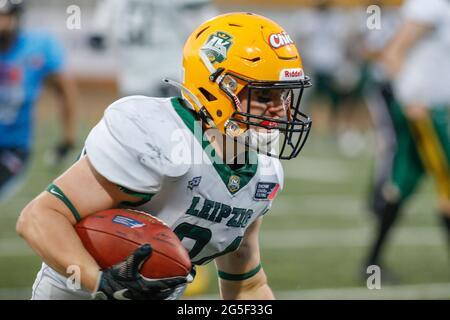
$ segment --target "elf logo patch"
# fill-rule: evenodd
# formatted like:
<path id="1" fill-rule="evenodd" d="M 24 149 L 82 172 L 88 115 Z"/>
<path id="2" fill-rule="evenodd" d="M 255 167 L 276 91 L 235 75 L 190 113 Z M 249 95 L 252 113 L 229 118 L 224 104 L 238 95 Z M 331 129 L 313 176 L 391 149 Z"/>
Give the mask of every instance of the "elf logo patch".
<path id="1" fill-rule="evenodd" d="M 279 184 L 278 183 L 268 182 L 260 182 L 257 184 L 256 191 L 254 196 L 254 200 L 272 200 L 275 198 L 279 188 Z"/>
<path id="2" fill-rule="evenodd" d="M 277 49 L 287 45 L 291 45 L 295 43 L 294 42 L 288 34 L 284 32 L 280 32 L 282 33 L 274 33 L 269 36 L 269 43 L 272 48 Z"/>
<path id="3" fill-rule="evenodd" d="M 232 37 L 227 33 L 219 31 L 211 35 L 210 35 L 207 41 L 201 49 L 206 55 L 211 63 L 222 62 L 227 58 L 228 51 L 233 43 L 232 41 Z"/>

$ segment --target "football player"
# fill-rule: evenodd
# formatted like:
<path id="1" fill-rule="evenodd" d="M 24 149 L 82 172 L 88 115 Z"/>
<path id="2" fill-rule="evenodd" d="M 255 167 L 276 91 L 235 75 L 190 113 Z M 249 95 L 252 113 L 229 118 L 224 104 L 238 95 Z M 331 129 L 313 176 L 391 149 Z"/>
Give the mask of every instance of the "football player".
<path id="1" fill-rule="evenodd" d="M 444 224 L 450 235 L 450 144 L 448 130 L 448 109 L 450 105 L 450 91 L 448 87 L 450 80 L 450 2 L 445 0 L 408 0 L 402 7 L 402 24 L 382 54 L 382 60 L 392 80 L 394 91 L 384 91 L 389 99 L 389 109 L 390 117 L 396 139 L 393 156 L 385 160 L 387 170 L 376 187 L 374 201 L 374 209 L 379 217 L 377 234 L 372 244 L 367 261 L 368 265 L 380 263 L 380 254 L 389 232 L 406 200 L 414 193 L 420 180 L 426 172 L 432 176 L 436 182 L 439 200 L 439 210 Z"/>
<path id="2" fill-rule="evenodd" d="M 194 265 L 204 265 L 214 260 L 217 265 L 221 296 L 226 299 L 274 299 L 261 263 L 258 236 L 262 220 L 283 184 L 283 171 L 279 159 L 291 159 L 297 156 L 305 142 L 311 127 L 311 119 L 299 110 L 303 89 L 310 86 L 309 78 L 304 75 L 300 56 L 289 34 L 273 21 L 252 13 L 232 13 L 216 17 L 199 26 L 188 39 L 183 50 L 184 83 L 166 80 L 182 90 L 182 97 L 156 98 L 141 96 L 126 97 L 108 106 L 103 118 L 92 130 L 87 138 L 81 158 L 23 210 L 17 224 L 17 231 L 44 261 L 33 287 L 33 299 L 79 299 L 97 297 L 113 299 L 173 299 L 178 297 L 191 276 L 162 279 L 145 279 L 137 271 L 144 260 L 151 259 L 151 246 L 143 246 L 123 262 L 102 270 L 84 247 L 74 229 L 74 224 L 93 213 L 110 208 L 131 207 L 151 213 L 166 222 L 179 237 L 186 248 Z M 73 265 L 80 267 L 82 289 L 73 290 L 67 286 L 68 267 Z"/>
<path id="3" fill-rule="evenodd" d="M 178 81 L 181 75 L 182 48 L 185 40 L 197 25 L 219 14 L 209 0 L 101 0 L 96 7 L 91 34 L 89 41 L 92 47 L 100 51 L 109 47 L 116 48 L 119 59 L 118 83 L 121 96 L 126 96 L 139 94 L 168 97 L 174 94 L 179 95 L 179 89 L 162 84 L 163 77 L 171 77 Z"/>
<path id="4" fill-rule="evenodd" d="M 161 80 L 166 77 L 179 81 L 181 77 L 182 50 L 185 40 L 193 30 L 202 22 L 217 15 L 216 9 L 210 0 L 101 0 L 96 7 L 90 39 L 91 46 L 96 50 L 100 51 L 108 47 L 115 48 L 119 58 L 118 83 L 120 96 L 141 95 L 164 97 L 179 95 L 180 91 L 175 87 L 165 85 Z M 196 280 L 186 289 L 186 295 L 199 294 L 208 287 L 212 268 L 206 267 L 197 268 Z"/>
<path id="5" fill-rule="evenodd" d="M 381 217 L 390 213 L 391 207 L 387 205 L 383 192 L 390 181 L 393 169 L 393 160 L 397 151 L 397 141 L 402 138 L 403 131 L 397 129 L 400 120 L 398 115 L 405 117 L 393 91 L 391 81 L 381 60 L 382 55 L 386 46 L 393 37 L 401 24 L 401 19 L 398 7 L 388 7 L 379 2 L 374 3 L 382 8 L 382 28 L 376 31 L 365 28 L 364 33 L 364 56 L 367 60 L 369 77 L 365 87 L 365 93 L 366 103 L 375 129 L 376 145 L 376 151 L 374 155 L 374 162 L 368 197 L 369 210 L 373 213 L 378 221 L 377 230 L 378 235 L 385 224 L 381 224 Z M 383 264 L 378 260 L 378 248 L 373 256 L 373 248 L 363 263 L 362 278 L 365 282 L 367 278 L 367 266 Z M 398 282 L 398 277 L 383 265 L 383 281 L 393 283 Z"/>
<path id="6" fill-rule="evenodd" d="M 43 82 L 47 81 L 52 88 L 56 90 L 62 110 L 61 115 L 64 128 L 63 137 L 54 154 L 61 159 L 66 155 L 74 143 L 74 109 L 73 86 L 63 71 L 63 53 L 59 44 L 47 34 L 24 31 L 20 28 L 23 9 L 24 5 L 23 1 L 4 0 L 0 2 L 0 200 L 5 199 L 17 189 L 18 184 L 24 176 L 27 165 L 32 144 L 32 128 L 33 108 L 39 95 Z"/>

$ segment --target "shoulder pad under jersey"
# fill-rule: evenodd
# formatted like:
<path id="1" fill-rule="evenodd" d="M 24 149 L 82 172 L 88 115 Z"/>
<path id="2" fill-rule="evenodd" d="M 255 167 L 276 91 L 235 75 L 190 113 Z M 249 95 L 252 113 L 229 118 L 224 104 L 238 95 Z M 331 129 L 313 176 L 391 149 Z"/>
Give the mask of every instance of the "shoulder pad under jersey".
<path id="1" fill-rule="evenodd" d="M 91 131 L 86 141 L 86 151 L 89 159 L 97 171 L 110 181 L 132 190 L 140 192 L 153 193 L 158 192 L 164 178 L 177 178 L 183 176 L 189 169 L 190 144 L 186 141 L 186 137 L 182 132 L 180 121 L 173 113 L 170 99 L 139 96 L 131 96 L 117 101 L 107 108 L 102 119 Z"/>

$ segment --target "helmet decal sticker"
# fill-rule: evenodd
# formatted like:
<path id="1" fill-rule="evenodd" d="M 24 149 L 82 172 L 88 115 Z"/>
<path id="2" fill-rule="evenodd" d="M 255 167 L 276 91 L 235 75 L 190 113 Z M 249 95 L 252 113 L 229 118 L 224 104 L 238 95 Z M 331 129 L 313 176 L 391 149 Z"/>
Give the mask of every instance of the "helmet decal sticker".
<path id="1" fill-rule="evenodd" d="M 219 31 L 211 35 L 210 35 L 207 41 L 201 49 L 206 55 L 211 63 L 222 62 L 227 58 L 228 51 L 233 43 L 232 40 L 232 36 L 224 32 Z"/>
<path id="2" fill-rule="evenodd" d="M 282 47 L 285 46 L 294 44 L 294 42 L 291 38 L 287 33 L 283 31 L 284 32 L 278 33 L 274 33 L 270 35 L 268 40 L 270 45 L 273 49 L 277 49 Z"/>
<path id="3" fill-rule="evenodd" d="M 240 188 L 240 177 L 235 175 L 231 175 L 229 179 L 228 185 L 227 186 L 230 192 L 233 193 L 237 192 Z"/>
<path id="4" fill-rule="evenodd" d="M 289 68 L 287 69 L 283 69 L 280 71 L 279 80 L 285 81 L 284 80 L 288 81 L 299 80 L 303 80 L 304 78 L 304 72 L 302 68 Z"/>

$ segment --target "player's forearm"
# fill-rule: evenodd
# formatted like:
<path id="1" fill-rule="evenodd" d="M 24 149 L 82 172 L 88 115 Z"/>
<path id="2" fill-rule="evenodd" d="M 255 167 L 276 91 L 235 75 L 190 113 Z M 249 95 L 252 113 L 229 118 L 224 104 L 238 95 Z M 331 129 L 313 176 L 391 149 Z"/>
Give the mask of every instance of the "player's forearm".
<path id="1" fill-rule="evenodd" d="M 250 300 L 254 299 L 261 300 L 271 300 L 275 299 L 272 291 L 267 282 L 267 278 L 262 268 L 258 273 L 251 278 L 246 280 L 240 281 L 232 281 L 220 279 L 220 285 L 221 295 L 223 299 L 228 300 Z"/>
<path id="2" fill-rule="evenodd" d="M 73 144 L 76 139 L 76 112 L 75 93 L 73 88 L 66 88 L 65 91 L 66 91 L 62 96 L 61 100 L 61 104 L 62 108 L 61 115 L 63 126 L 63 136 L 65 142 Z"/>
<path id="3" fill-rule="evenodd" d="M 431 29 L 428 26 L 411 21 L 406 21 L 400 28 L 385 50 L 383 55 L 385 63 L 390 70 L 391 74 L 396 75 L 401 68 L 406 56 L 411 49 L 423 36 L 426 33 Z"/>
<path id="4" fill-rule="evenodd" d="M 232 288 L 231 286 L 221 283 L 220 288 L 221 286 L 221 297 L 225 300 L 274 300 L 275 298 L 273 293 L 271 289 L 267 283 L 252 287 L 246 288 L 242 288 L 236 287 Z"/>
<path id="5" fill-rule="evenodd" d="M 245 293 L 243 296 L 245 299 L 264 300 L 274 300 L 275 298 L 273 293 L 271 289 L 268 284 L 265 284 L 251 291 Z"/>
<path id="6" fill-rule="evenodd" d="M 59 213 L 40 204 L 38 200 L 33 200 L 22 212 L 17 224 L 17 231 L 26 241 L 30 246 L 42 259 L 46 263 L 51 267 L 63 275 L 67 275 L 70 266 L 75 266 L 80 269 L 81 283 L 83 287 L 90 291 L 95 289 L 99 273 L 99 267 L 95 261 L 86 250 L 83 246 L 72 224 L 66 217 Z"/>
<path id="7" fill-rule="evenodd" d="M 74 103 L 70 101 L 65 101 L 63 104 L 62 113 L 62 117 L 61 115 L 63 127 L 63 134 L 64 142 L 68 143 L 69 144 L 74 144 L 76 140 L 76 124 L 75 126 L 76 121 L 75 108 Z"/>
<path id="8" fill-rule="evenodd" d="M 60 111 L 61 122 L 63 126 L 63 134 L 64 142 L 71 144 L 75 143 L 76 131 L 76 89 L 74 81 L 71 78 L 64 74 L 57 74 L 51 77 L 51 81 L 58 95 L 61 112 Z"/>

